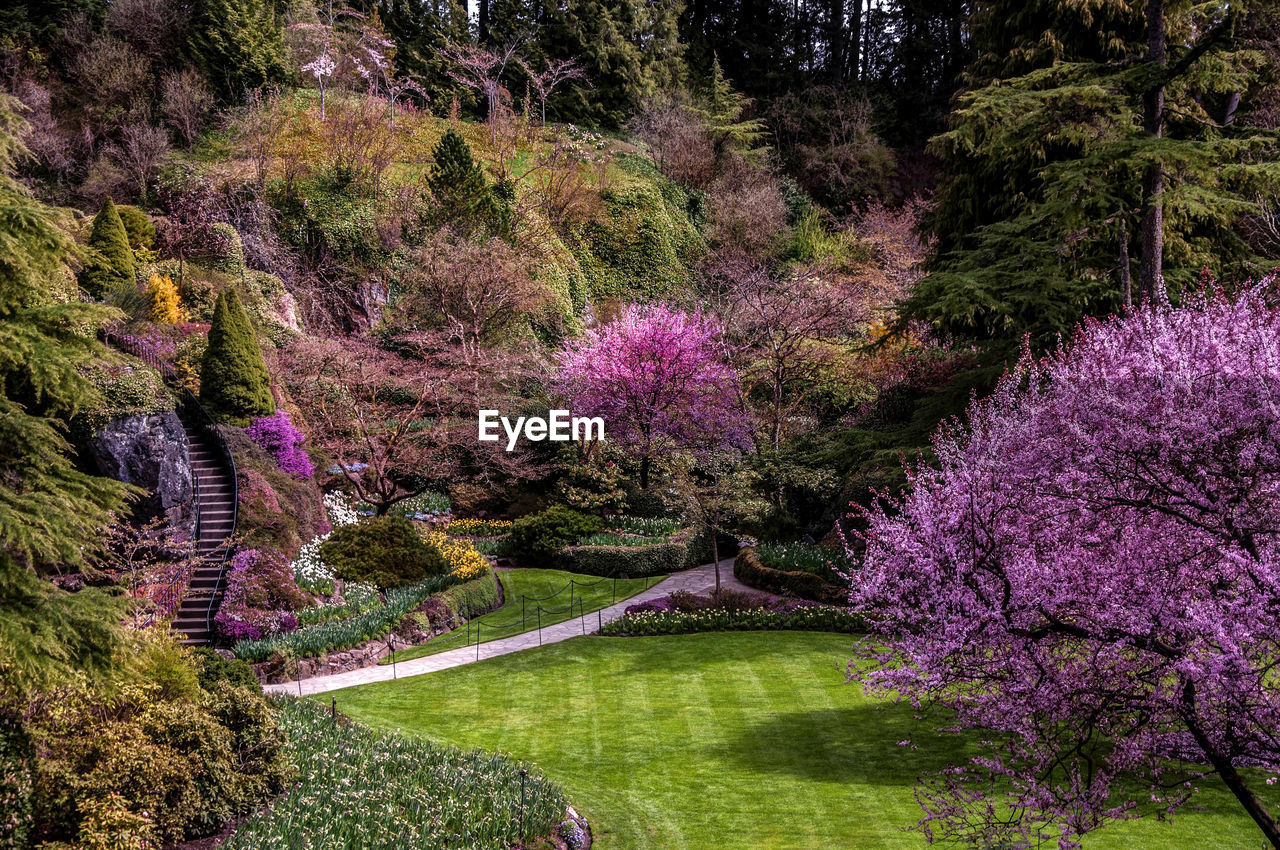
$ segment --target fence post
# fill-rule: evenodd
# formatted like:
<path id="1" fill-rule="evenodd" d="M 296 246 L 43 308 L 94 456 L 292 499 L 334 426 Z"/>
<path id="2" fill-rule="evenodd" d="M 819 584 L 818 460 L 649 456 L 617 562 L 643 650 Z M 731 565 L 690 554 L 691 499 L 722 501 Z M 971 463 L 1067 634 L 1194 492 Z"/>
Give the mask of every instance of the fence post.
<path id="1" fill-rule="evenodd" d="M 480 638 L 482 623 L 476 622 L 476 631 L 477 635 L 476 644 L 476 661 L 479 660 Z"/>
<path id="2" fill-rule="evenodd" d="M 336 697 L 331 697 L 331 715 L 334 725 L 336 725 Z"/>
<path id="3" fill-rule="evenodd" d="M 539 646 L 543 645 L 542 644 L 541 635 L 541 609 L 540 604 L 537 609 L 538 633 Z"/>
<path id="4" fill-rule="evenodd" d="M 602 610 L 598 609 L 597 614 L 598 612 L 598 631 L 602 631 Z"/>
<path id="5" fill-rule="evenodd" d="M 393 640 L 393 636 L 388 636 L 388 647 L 390 652 L 393 670 L 393 680 L 397 679 L 396 662 Z"/>
<path id="6" fill-rule="evenodd" d="M 616 587 L 617 579 L 616 574 L 612 580 L 612 603 L 616 603 Z"/>
<path id="7" fill-rule="evenodd" d="M 581 599 L 579 599 L 580 623 L 583 635 L 585 636 L 585 605 Z"/>

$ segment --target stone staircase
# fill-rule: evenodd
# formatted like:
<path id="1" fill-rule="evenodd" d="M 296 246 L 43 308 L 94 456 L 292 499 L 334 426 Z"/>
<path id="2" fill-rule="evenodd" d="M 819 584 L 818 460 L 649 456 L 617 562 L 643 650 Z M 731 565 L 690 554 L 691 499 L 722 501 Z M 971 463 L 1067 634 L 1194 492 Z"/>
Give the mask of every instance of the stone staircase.
<path id="1" fill-rule="evenodd" d="M 185 635 L 184 643 L 191 645 L 204 645 L 212 642 L 211 623 L 225 586 L 224 575 L 227 559 L 226 550 L 218 547 L 235 531 L 236 517 L 234 470 L 227 468 L 221 447 L 215 443 L 184 409 L 180 414 L 189 444 L 189 455 L 195 481 L 197 512 L 196 528 L 197 550 L 202 559 L 192 575 L 188 591 L 174 618 L 172 629 Z"/>

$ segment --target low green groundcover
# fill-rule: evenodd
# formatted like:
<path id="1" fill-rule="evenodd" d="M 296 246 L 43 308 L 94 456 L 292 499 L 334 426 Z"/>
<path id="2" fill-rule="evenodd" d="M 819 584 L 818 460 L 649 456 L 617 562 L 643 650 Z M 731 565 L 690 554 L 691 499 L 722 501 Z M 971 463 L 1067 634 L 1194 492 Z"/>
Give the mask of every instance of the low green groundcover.
<path id="1" fill-rule="evenodd" d="M 498 850 L 551 833 L 564 818 L 567 802 L 561 790 L 531 767 L 501 755 L 469 752 L 331 717 L 326 707 L 285 697 L 277 700 L 279 720 L 289 740 L 290 753 L 298 769 L 298 782 L 266 811 L 246 820 L 222 847 L 232 850 L 268 850 L 272 848 L 323 848 L 428 847 L 440 850 Z M 529 771 L 522 782 L 521 769 Z"/>

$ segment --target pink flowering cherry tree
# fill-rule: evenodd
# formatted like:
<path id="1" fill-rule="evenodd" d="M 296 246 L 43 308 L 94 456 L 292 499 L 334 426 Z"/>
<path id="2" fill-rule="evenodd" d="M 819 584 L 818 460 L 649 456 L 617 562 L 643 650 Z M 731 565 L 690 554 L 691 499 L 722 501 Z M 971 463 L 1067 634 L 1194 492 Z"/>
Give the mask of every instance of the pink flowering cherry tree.
<path id="1" fill-rule="evenodd" d="M 574 416 L 603 417 L 606 438 L 632 453 L 640 463 L 640 487 L 647 490 L 652 461 L 676 451 L 708 452 L 727 445 L 745 445 L 750 431 L 741 406 L 737 375 L 729 364 L 720 326 L 709 317 L 696 313 L 687 313 L 662 305 L 629 305 L 615 321 L 589 331 L 559 354 L 558 390 L 567 399 Z"/>
<path id="2" fill-rule="evenodd" d="M 989 398 L 972 404 L 966 423 L 947 424 L 934 438 L 938 466 L 911 469 L 909 491 L 865 510 L 865 556 L 854 581 L 853 602 L 879 619 L 877 649 L 850 664 L 850 676 L 875 694 L 906 700 L 919 709 L 940 708 L 953 730 L 981 730 L 981 754 L 925 781 L 917 790 L 925 836 L 1018 848 L 1054 841 L 1063 849 L 1112 820 L 1176 813 L 1203 781 L 1223 782 L 1274 847 L 1280 844 L 1268 774 L 1280 768 L 1280 317 L 1273 280 L 1231 298 L 1208 292 L 1177 308 L 1150 305 L 1119 319 L 1088 322 L 1065 349 L 1041 361 L 1025 358 Z"/>

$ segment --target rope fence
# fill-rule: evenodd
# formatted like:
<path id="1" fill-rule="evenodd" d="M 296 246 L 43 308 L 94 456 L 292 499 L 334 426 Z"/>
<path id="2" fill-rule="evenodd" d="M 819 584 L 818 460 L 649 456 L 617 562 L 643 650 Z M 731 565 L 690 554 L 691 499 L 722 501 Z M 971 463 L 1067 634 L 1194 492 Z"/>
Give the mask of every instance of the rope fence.
<path id="1" fill-rule="evenodd" d="M 499 632 L 514 628 L 518 629 L 505 637 L 513 637 L 536 629 L 540 646 L 542 641 L 543 618 L 568 614 L 567 618 L 556 623 L 548 623 L 547 627 L 577 618 L 581 621 L 582 634 L 585 635 L 585 599 L 579 594 L 575 599 L 575 594 L 579 589 L 596 587 L 607 582 L 612 582 L 610 606 L 617 603 L 617 577 L 608 577 L 589 582 L 571 580 L 557 591 L 546 596 L 539 597 L 522 594 L 519 598 L 521 609 L 521 617 L 505 623 L 492 623 L 477 619 L 468 621 L 465 630 L 449 636 L 433 638 L 420 646 L 438 646 L 463 639 L 461 646 L 471 646 L 473 633 L 476 647 L 476 658 L 479 659 L 479 646 L 486 640 L 482 637 L 484 630 Z M 545 608 L 541 604 L 561 597 L 567 590 L 569 594 L 568 607 L 555 609 Z M 645 576 L 645 587 L 639 593 L 649 590 L 667 576 Z M 604 607 L 597 609 L 598 629 L 602 626 L 602 613 Z M 490 640 L 500 639 L 495 635 L 491 635 Z M 533 608 L 529 608 L 529 603 L 536 603 Z M 395 653 L 391 653 L 393 665 Z"/>

